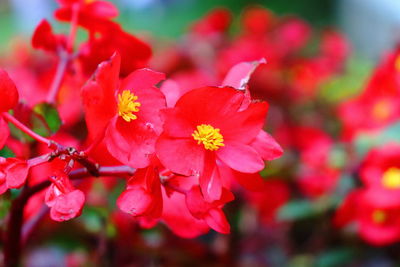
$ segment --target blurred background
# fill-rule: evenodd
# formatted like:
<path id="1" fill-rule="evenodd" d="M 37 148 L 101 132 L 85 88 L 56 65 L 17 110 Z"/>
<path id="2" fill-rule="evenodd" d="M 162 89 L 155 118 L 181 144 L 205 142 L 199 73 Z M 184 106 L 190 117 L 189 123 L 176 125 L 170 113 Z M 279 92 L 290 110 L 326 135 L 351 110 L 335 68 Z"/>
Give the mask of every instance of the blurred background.
<path id="1" fill-rule="evenodd" d="M 314 0 L 292 1 L 270 0 L 137 0 L 112 0 L 121 9 L 121 15 L 118 19 L 128 31 L 146 31 L 160 37 L 173 38 L 183 34 L 190 23 L 198 19 L 214 7 L 221 6 L 227 7 L 237 15 L 248 5 L 264 5 L 279 15 L 288 14 L 295 14 L 309 21 L 314 27 L 319 28 L 329 25 L 337 27 L 347 34 L 358 56 L 376 61 L 386 51 L 393 47 L 400 36 L 400 2 L 396 0 Z M 52 12 L 56 6 L 55 0 L 0 0 L 0 47 L 4 48 L 12 37 L 19 34 L 24 35 L 30 35 L 39 21 L 44 17 L 51 20 Z"/>

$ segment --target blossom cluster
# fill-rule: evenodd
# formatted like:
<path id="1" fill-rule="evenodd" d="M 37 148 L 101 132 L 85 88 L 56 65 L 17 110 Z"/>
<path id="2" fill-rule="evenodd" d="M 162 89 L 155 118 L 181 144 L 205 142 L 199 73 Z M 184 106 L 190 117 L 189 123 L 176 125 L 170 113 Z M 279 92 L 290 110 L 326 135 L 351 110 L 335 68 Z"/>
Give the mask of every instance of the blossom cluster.
<path id="1" fill-rule="evenodd" d="M 102 1 L 59 1 L 60 7 L 54 12 L 56 20 L 70 23 L 71 31 L 68 36 L 54 33 L 50 23 L 44 19 L 37 27 L 32 38 L 32 46 L 55 58 L 56 67 L 37 73 L 28 72 L 35 59 L 28 53 L 27 65 L 9 70 L 14 81 L 1 69 L 1 148 L 7 145 L 18 157 L 1 158 L 1 193 L 27 185 L 34 187 L 44 183 L 48 186 L 44 193 L 35 195 L 27 205 L 26 217 L 34 216 L 43 200 L 50 209 L 50 217 L 56 221 L 67 221 L 80 215 L 85 202 L 85 190 L 72 181 L 78 171 L 85 172 L 90 176 L 121 176 L 126 178 L 126 188 L 115 201 L 120 210 L 136 218 L 142 227 L 149 228 L 162 221 L 177 234 L 184 237 L 194 237 L 208 232 L 210 228 L 222 233 L 229 233 L 230 227 L 222 208 L 235 198 L 231 190 L 238 185 L 255 188 L 264 182 L 258 174 L 265 166 L 265 162 L 281 157 L 283 151 L 273 137 L 263 130 L 268 110 L 268 102 L 252 99 L 248 86 L 248 81 L 252 73 L 264 60 L 240 63 L 232 67 L 224 79 L 199 86 L 195 84 L 181 88 L 179 84 L 165 74 L 147 67 L 152 52 L 149 45 L 123 30 L 113 19 L 119 12 L 111 3 Z M 35 126 L 31 117 L 37 115 L 52 127 L 46 118 L 55 108 L 64 123 L 51 138 L 40 136 L 29 128 Z M 7 122 L 42 144 L 34 148 L 28 146 L 16 139 L 12 129 L 8 127 Z M 88 32 L 88 40 L 75 49 L 74 42 L 76 32 L 80 27 Z M 73 130 L 83 116 L 87 131 L 86 137 L 82 141 Z M 55 76 L 46 91 L 46 78 L 49 74 Z"/>
<path id="2" fill-rule="evenodd" d="M 345 37 L 333 28 L 315 32 L 305 20 L 292 16 L 281 17 L 262 7 L 250 7 L 242 13 L 238 33 L 231 35 L 233 17 L 229 10 L 222 8 L 215 9 L 193 24 L 183 38 L 175 42 L 156 41 L 136 36 L 126 31 L 114 20 L 118 15 L 118 10 L 112 3 L 104 1 L 57 0 L 58 8 L 54 13 L 55 21 L 69 24 L 70 34 L 55 33 L 52 24 L 44 19 L 39 23 L 30 41 L 34 51 L 19 42 L 11 55 L 0 60 L 0 195 L 17 194 L 15 205 L 23 203 L 23 220 L 28 226 L 44 210 L 50 210 L 50 219 L 60 222 L 79 217 L 85 205 L 105 205 L 111 192 L 118 191 L 110 218 L 123 236 L 127 217 L 143 228 L 154 228 L 160 221 L 178 236 L 192 238 L 207 233 L 211 229 L 226 234 L 231 231 L 224 207 L 237 198 L 245 203 L 245 211 L 254 210 L 262 226 L 283 233 L 298 220 L 328 213 L 330 223 L 338 227 L 352 226 L 341 232 L 341 236 L 359 234 L 362 239 L 374 245 L 387 245 L 400 240 L 400 141 L 397 124 L 400 118 L 400 50 L 387 55 L 377 67 L 359 94 L 345 94 L 332 99 L 327 97 L 330 85 L 346 75 L 351 48 Z M 76 33 L 84 30 L 88 39 L 76 45 Z M 94 188 L 98 182 L 102 184 L 103 194 L 99 195 Z M 14 223 L 10 215 L 9 228 Z M 333 94 L 340 90 L 333 86 Z"/>

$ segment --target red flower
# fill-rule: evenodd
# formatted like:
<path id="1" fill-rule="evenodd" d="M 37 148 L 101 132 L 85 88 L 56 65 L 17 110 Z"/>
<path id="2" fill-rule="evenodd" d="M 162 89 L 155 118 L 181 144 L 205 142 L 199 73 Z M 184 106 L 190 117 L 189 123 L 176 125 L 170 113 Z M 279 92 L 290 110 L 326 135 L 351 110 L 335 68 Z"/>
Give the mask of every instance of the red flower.
<path id="1" fill-rule="evenodd" d="M 396 144 L 388 144 L 379 148 L 370 151 L 362 165 L 360 172 L 360 176 L 366 187 L 352 192 L 347 197 L 337 212 L 335 219 L 335 223 L 339 226 L 343 226 L 353 221 L 357 222 L 359 226 L 358 230 L 361 236 L 367 241 L 375 245 L 386 245 L 400 240 L 400 229 L 399 225 L 400 221 L 400 145 Z"/>
<path id="2" fill-rule="evenodd" d="M 396 192 L 372 188 L 368 189 L 360 189 L 349 194 L 338 210 L 335 217 L 335 224 L 340 227 L 344 226 L 352 222 L 356 222 L 358 227 L 358 231 L 361 237 L 368 242 L 374 245 L 387 245 L 396 242 L 400 240 L 400 207 L 399 194 Z"/>
<path id="3" fill-rule="evenodd" d="M 129 179 L 127 188 L 119 197 L 117 201 L 118 207 L 123 211 L 137 218 L 152 219 L 158 219 L 162 213 L 162 203 L 161 186 L 158 173 L 152 165 L 147 168 L 137 170 L 133 177 Z"/>
<path id="4" fill-rule="evenodd" d="M 60 8 L 56 10 L 54 15 L 58 20 L 63 21 L 71 21 L 73 14 L 75 8 L 78 13 L 78 24 L 86 28 L 94 30 L 101 26 L 102 22 L 115 17 L 118 16 L 118 9 L 111 2 L 94 0 L 96 1 L 74 0 L 58 0 L 61 6 Z"/>
<path id="5" fill-rule="evenodd" d="M 51 208 L 50 212 L 50 216 L 52 220 L 59 221 L 64 221 L 69 220 L 76 217 L 80 215 L 85 201 L 85 197 L 82 191 L 74 188 L 71 183 L 67 175 L 61 172 L 57 172 L 52 178 L 52 183 L 48 189 L 46 193 L 45 200 L 46 204 Z"/>
<path id="6" fill-rule="evenodd" d="M 0 157 L 0 194 L 4 193 L 8 189 L 16 188 L 20 188 L 25 182 L 28 175 L 29 166 L 26 161 L 15 158 L 6 158 Z"/>
<path id="7" fill-rule="evenodd" d="M 360 176 L 364 183 L 365 184 L 370 187 L 385 189 L 386 190 L 397 191 L 400 198 L 400 145 L 395 143 L 389 143 L 381 147 L 371 150 L 366 157 L 361 168 L 360 172 Z"/>
<path id="8" fill-rule="evenodd" d="M 261 130 L 264 122 L 268 107 L 265 102 L 251 103 L 246 110 L 240 111 L 241 106 L 245 97 L 243 93 L 231 88 L 204 87 L 190 91 L 179 99 L 174 108 L 165 111 L 166 119 L 163 132 L 156 145 L 157 153 L 163 165 L 172 171 L 184 175 L 200 175 L 200 183 L 202 191 L 206 198 L 210 197 L 214 200 L 220 198 L 221 191 L 218 171 L 215 169 L 216 161 L 220 161 L 235 170 L 246 173 L 255 173 L 264 168 L 264 162 L 262 156 L 251 145 Z"/>
<path id="9" fill-rule="evenodd" d="M 46 51 L 55 52 L 57 52 L 58 49 L 62 47 L 66 48 L 66 37 L 63 35 L 55 35 L 52 30 L 52 28 L 48 21 L 44 19 L 40 23 L 36 28 L 32 38 L 32 46 L 37 49 L 42 49 Z"/>
<path id="10" fill-rule="evenodd" d="M 322 195 L 332 192 L 336 187 L 340 173 L 336 166 L 332 166 L 331 159 L 331 154 L 333 150 L 333 140 L 328 134 L 318 128 L 303 126 L 299 126 L 295 127 L 291 127 L 293 146 L 299 151 L 301 162 L 300 168 L 297 172 L 297 181 L 304 194 L 310 197 L 319 197 Z"/>
<path id="11" fill-rule="evenodd" d="M 362 94 L 340 105 L 338 111 L 341 119 L 344 125 L 344 138 L 350 139 L 360 132 L 379 130 L 400 118 L 400 50 L 399 50 L 385 58 L 375 71 Z"/>
<path id="12" fill-rule="evenodd" d="M 273 13 L 269 10 L 261 7 L 254 7 L 246 9 L 243 15 L 242 20 L 243 27 L 246 33 L 250 35 L 265 35 L 270 29 L 274 21 L 274 17 Z"/>
<path id="13" fill-rule="evenodd" d="M 96 68 L 101 62 L 110 58 L 116 51 L 120 53 L 122 57 L 121 68 L 121 75 L 125 76 L 136 69 L 145 67 L 152 54 L 151 48 L 145 43 L 134 36 L 124 31 L 119 24 L 110 20 L 118 15 L 118 11 L 114 4 L 106 1 L 91 1 L 75 0 L 67 1 L 63 0 L 59 1 L 62 7 L 55 11 L 55 16 L 58 20 L 65 21 L 72 21 L 75 11 L 77 14 L 77 21 L 78 25 L 88 30 L 89 34 L 89 40 L 80 47 L 79 60 L 82 66 L 83 72 L 87 75 L 92 75 Z"/>
<path id="14" fill-rule="evenodd" d="M 86 111 L 86 121 L 89 131 L 89 136 L 91 140 L 95 139 L 98 135 L 105 134 L 104 140 L 108 150 L 114 157 L 123 163 L 136 168 L 143 168 L 149 165 L 150 156 L 154 153 L 154 143 L 161 131 L 162 120 L 159 114 L 159 110 L 165 107 L 165 99 L 162 93 L 154 86 L 164 78 L 164 74 L 147 69 L 136 70 L 119 83 L 119 78 L 120 58 L 119 54 L 115 54 L 110 61 L 104 62 L 100 64 L 93 80 L 89 81 L 82 89 L 82 93 L 84 104 Z"/>
<path id="15" fill-rule="evenodd" d="M 108 59 L 117 51 L 121 56 L 121 65 L 120 76 L 126 76 L 136 69 L 145 67 L 152 54 L 150 46 L 136 37 L 122 30 L 120 26 L 113 22 L 110 21 L 105 24 L 104 29 L 97 30 L 96 33 L 89 36 L 89 41 L 83 44 L 80 49 L 79 59 L 82 65 L 84 73 L 91 75 L 98 65 L 103 61 Z"/>
<path id="16" fill-rule="evenodd" d="M 192 26 L 192 31 L 197 34 L 205 36 L 209 35 L 212 36 L 218 34 L 224 33 L 229 27 L 231 22 L 231 14 L 228 9 L 221 8 L 217 8 L 213 10 L 203 18 L 197 22 Z"/>

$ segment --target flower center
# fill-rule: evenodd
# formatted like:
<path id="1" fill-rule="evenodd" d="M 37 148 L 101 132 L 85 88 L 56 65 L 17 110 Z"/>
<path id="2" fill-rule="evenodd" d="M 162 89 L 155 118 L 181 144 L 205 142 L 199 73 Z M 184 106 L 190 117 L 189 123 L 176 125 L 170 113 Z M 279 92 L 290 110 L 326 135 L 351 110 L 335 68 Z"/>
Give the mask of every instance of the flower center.
<path id="1" fill-rule="evenodd" d="M 400 169 L 395 167 L 392 167 L 385 171 L 382 178 L 382 182 L 383 186 L 389 189 L 399 189 L 400 187 Z"/>
<path id="2" fill-rule="evenodd" d="M 379 224 L 384 222 L 387 218 L 387 216 L 385 212 L 381 210 L 374 210 L 372 214 L 372 219 L 374 222 Z"/>
<path id="3" fill-rule="evenodd" d="M 372 116 L 379 121 L 382 121 L 387 119 L 390 115 L 391 110 L 390 105 L 387 101 L 383 100 L 381 100 L 377 102 L 373 105 L 372 114 Z"/>
<path id="4" fill-rule="evenodd" d="M 197 126 L 197 129 L 193 132 L 192 137 L 193 135 L 194 140 L 196 140 L 198 144 L 203 144 L 205 148 L 205 149 L 213 151 L 217 150 L 221 147 L 224 146 L 223 142 L 224 140 L 222 134 L 220 133 L 220 129 L 219 129 L 207 124 L 202 124 Z"/>
<path id="5" fill-rule="evenodd" d="M 132 113 L 137 112 L 138 112 L 141 105 L 141 103 L 137 101 L 135 101 L 139 98 L 136 96 L 128 90 L 123 90 L 122 94 L 118 94 L 118 113 L 125 121 L 129 122 L 133 120 L 137 119 L 137 116 Z"/>

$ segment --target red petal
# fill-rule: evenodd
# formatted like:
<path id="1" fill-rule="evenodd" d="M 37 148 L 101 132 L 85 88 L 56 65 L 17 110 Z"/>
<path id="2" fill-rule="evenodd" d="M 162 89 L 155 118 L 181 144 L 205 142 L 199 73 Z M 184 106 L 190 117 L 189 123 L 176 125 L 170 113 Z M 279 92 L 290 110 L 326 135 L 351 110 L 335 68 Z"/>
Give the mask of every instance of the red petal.
<path id="1" fill-rule="evenodd" d="M 264 162 L 256 150 L 249 146 L 238 143 L 231 142 L 225 144 L 225 146 L 220 148 L 216 153 L 218 158 L 231 168 L 237 171 L 245 173 L 254 173 L 260 171 L 264 168 Z"/>
<path id="2" fill-rule="evenodd" d="M 89 81 L 82 89 L 82 96 L 85 109 L 85 117 L 90 137 L 94 138 L 101 133 L 109 122 L 111 118 L 115 116 L 117 112 L 116 111 L 117 105 L 115 97 L 115 93 L 118 87 L 119 79 L 120 57 L 118 53 L 115 53 L 109 61 L 102 62 L 99 66 L 94 77 L 94 81 Z"/>
<path id="3" fill-rule="evenodd" d="M 162 121 L 160 115 L 160 110 L 166 107 L 165 97 L 159 89 L 154 86 L 166 77 L 163 73 L 156 72 L 149 69 L 140 69 L 132 73 L 122 81 L 120 92 L 124 90 L 129 90 L 133 92 L 138 97 L 138 101 L 141 105 L 138 113 L 135 113 L 141 121 L 143 121 L 152 127 L 157 133 L 161 133 L 161 127 Z"/>
<path id="4" fill-rule="evenodd" d="M 59 45 L 57 36 L 53 34 L 52 28 L 48 21 L 44 19 L 43 19 L 36 28 L 32 38 L 32 46 L 37 49 L 42 49 L 47 51 L 56 52 L 57 50 L 57 46 Z"/>
<path id="5" fill-rule="evenodd" d="M 186 204 L 189 210 L 194 217 L 198 219 L 203 219 L 203 218 L 208 212 L 212 207 L 212 205 L 204 200 L 203 196 L 198 186 L 194 186 L 186 195 Z"/>
<path id="6" fill-rule="evenodd" d="M 136 186 L 135 188 L 129 189 L 125 191 L 118 197 L 117 202 L 118 207 L 123 211 L 133 216 L 142 216 L 146 214 L 150 209 L 153 202 L 153 196 L 145 191 L 143 187 Z"/>
<path id="7" fill-rule="evenodd" d="M 118 16 L 119 12 L 115 5 L 112 3 L 106 1 L 102 1 L 98 0 L 93 2 L 86 5 L 85 8 L 85 12 L 87 12 L 93 15 L 100 17 L 109 18 L 113 18 Z"/>
<path id="8" fill-rule="evenodd" d="M 7 164 L 9 164 L 6 169 L 6 176 L 7 184 L 8 188 L 18 188 L 22 186 L 25 182 L 28 174 L 29 167 L 26 161 L 13 158 L 8 158 L 7 160 Z"/>
<path id="9" fill-rule="evenodd" d="M 164 81 L 160 89 L 163 94 L 165 95 L 167 104 L 167 107 L 174 107 L 181 95 L 181 89 L 178 84 L 175 81 L 171 80 L 167 80 L 165 81 Z"/>
<path id="10" fill-rule="evenodd" d="M 19 97 L 18 91 L 14 83 L 10 78 L 7 73 L 7 72 L 0 68 L 0 113 L 2 112 L 6 112 L 11 109 L 15 107 L 17 105 Z"/>
<path id="11" fill-rule="evenodd" d="M 76 217 L 80 215 L 85 201 L 85 197 L 82 191 L 78 190 L 75 190 L 67 194 L 63 194 L 57 197 L 54 205 L 51 209 L 50 215 L 53 220 L 58 221 L 65 221 Z"/>
<path id="12" fill-rule="evenodd" d="M 193 238 L 206 233 L 210 230 L 206 223 L 202 220 L 195 219 L 191 214 L 188 209 L 185 202 L 185 195 L 177 193 L 174 193 L 168 198 L 163 190 L 163 196 L 164 206 L 162 218 L 167 225 L 173 232 L 179 236 L 186 238 Z"/>
<path id="13" fill-rule="evenodd" d="M 250 145 L 257 151 L 264 160 L 273 160 L 279 157 L 283 154 L 283 150 L 280 145 L 276 142 L 272 136 L 265 132 L 266 131 L 261 130 L 254 140 L 252 141 Z"/>
<path id="14" fill-rule="evenodd" d="M 9 130 L 7 122 L 1 117 L 0 118 L 0 149 L 2 149 L 6 142 L 10 133 Z"/>
<path id="15" fill-rule="evenodd" d="M 139 120 L 128 122 L 125 121 L 121 118 L 114 118 L 114 120 L 110 122 L 110 124 L 106 131 L 105 140 L 107 148 L 112 156 L 121 161 L 121 162 L 134 168 L 143 168 L 149 165 L 151 156 L 155 151 L 155 143 L 158 135 L 150 125 L 144 123 Z"/>
<path id="16" fill-rule="evenodd" d="M 180 139 L 170 138 L 165 135 L 161 135 L 158 140 L 156 144 L 156 148 L 157 154 L 162 164 L 167 168 L 174 172 L 184 175 L 199 175 L 203 171 L 204 165 L 205 149 L 201 146 L 196 143 L 193 139 Z"/>
<path id="17" fill-rule="evenodd" d="M 0 169 L 0 195 L 7 191 L 8 187 L 7 188 L 6 177 L 6 172 L 5 174 L 4 170 Z M 0 157 L 0 161 L 5 160 L 4 158 Z"/>
<path id="18" fill-rule="evenodd" d="M 368 242 L 374 245 L 379 246 L 388 245 L 397 241 L 400 240 L 400 231 L 398 225 L 380 225 L 369 223 L 361 223 L 359 231 L 362 238 Z"/>
<path id="19" fill-rule="evenodd" d="M 166 109 L 162 111 L 162 113 L 165 117 L 164 129 L 164 134 L 168 135 L 170 137 L 180 138 L 184 138 L 191 137 L 192 134 L 196 128 L 197 125 L 193 124 L 181 111 L 180 113 L 178 108 L 169 108 L 171 109 Z"/>
<path id="20" fill-rule="evenodd" d="M 165 74 L 151 70 L 152 69 L 143 68 L 145 69 L 140 69 L 135 71 L 130 74 L 122 81 L 121 86 L 121 90 L 131 90 L 134 92 L 138 91 L 139 92 L 144 93 L 150 88 L 152 88 L 160 82 L 165 79 Z"/>
<path id="21" fill-rule="evenodd" d="M 213 201 L 219 199 L 220 199 L 222 191 L 222 186 L 220 174 L 216 164 L 216 160 L 214 154 L 208 153 L 205 158 L 204 171 L 200 176 L 199 182 L 204 196 L 205 200 L 209 201 Z"/>
<path id="22" fill-rule="evenodd" d="M 228 118 L 224 117 L 219 124 L 220 129 L 225 141 L 227 142 L 231 140 L 234 142 L 248 143 L 253 140 L 259 133 L 261 131 L 264 124 L 268 109 L 268 104 L 265 102 L 261 102 L 257 103 L 251 103 L 246 110 L 233 114 Z"/>
<path id="23" fill-rule="evenodd" d="M 243 94 L 232 88 L 226 87 L 222 88 L 214 87 L 204 87 L 202 88 L 194 89 L 183 95 L 178 101 L 176 105 L 181 115 L 196 126 L 202 124 L 209 124 L 216 128 L 221 128 L 218 124 L 225 121 L 229 118 L 238 110 L 243 100 L 244 96 Z"/>
<path id="24" fill-rule="evenodd" d="M 255 70 L 260 64 L 264 64 L 266 63 L 265 59 L 260 59 L 262 60 L 251 62 L 242 62 L 232 67 L 226 76 L 223 82 L 222 81 L 222 86 L 230 86 L 239 90 L 245 90 L 252 74 Z"/>
<path id="25" fill-rule="evenodd" d="M 220 209 L 211 209 L 207 215 L 205 216 L 205 220 L 210 227 L 216 231 L 223 234 L 229 234 L 230 232 L 230 226 L 222 210 Z"/>

